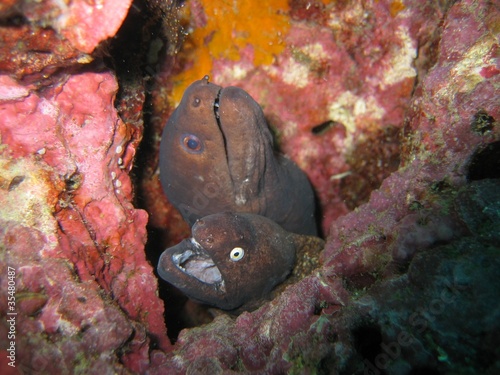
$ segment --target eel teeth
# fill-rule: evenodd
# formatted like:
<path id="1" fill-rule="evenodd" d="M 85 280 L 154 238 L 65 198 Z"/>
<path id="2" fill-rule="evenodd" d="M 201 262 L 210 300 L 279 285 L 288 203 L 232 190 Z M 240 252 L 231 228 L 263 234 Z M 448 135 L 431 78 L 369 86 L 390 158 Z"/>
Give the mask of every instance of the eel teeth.
<path id="1" fill-rule="evenodd" d="M 220 271 L 211 258 L 194 239 L 190 239 L 194 249 L 188 249 L 181 253 L 173 254 L 172 259 L 173 263 L 183 272 L 195 278 L 204 283 L 217 285 L 224 282 Z"/>

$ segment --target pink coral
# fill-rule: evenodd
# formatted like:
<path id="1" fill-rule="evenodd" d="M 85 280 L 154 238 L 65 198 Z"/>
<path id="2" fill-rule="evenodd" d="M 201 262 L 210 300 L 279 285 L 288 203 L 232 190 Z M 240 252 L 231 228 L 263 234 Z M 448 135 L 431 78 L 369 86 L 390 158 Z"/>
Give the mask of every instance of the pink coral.
<path id="1" fill-rule="evenodd" d="M 61 35 L 68 39 L 74 47 L 83 52 L 89 53 L 93 51 L 96 45 L 100 42 L 115 35 L 119 27 L 122 23 L 133 0 L 118 1 L 114 0 L 102 0 L 95 3 L 89 3 L 85 1 L 72 1 L 67 8 L 62 9 L 62 13 L 54 22 L 55 29 L 59 31 Z M 106 17 L 106 23 L 100 21 Z M 107 15 L 112 15 L 112 17 L 107 17 Z"/>
<path id="2" fill-rule="evenodd" d="M 43 342 L 42 334 L 64 334 L 90 356 L 102 351 L 111 353 L 132 338 L 125 359 L 139 350 L 146 361 L 149 338 L 145 335 L 138 341 L 133 337 L 140 337 L 140 331 L 148 332 L 164 350 L 170 347 L 163 320 L 163 305 L 156 295 L 157 281 L 143 251 L 146 236 L 145 227 L 148 218 L 145 211 L 134 209 L 130 202 L 132 197 L 131 181 L 128 175 L 135 151 L 126 126 L 118 117 L 112 103 L 117 87 L 115 79 L 111 73 L 83 73 L 64 77 L 61 83 L 40 95 L 29 87 L 15 86 L 7 78 L 6 95 L 1 102 L 3 116 L 0 124 L 2 144 L 2 180 L 11 181 L 20 175 L 23 179 L 13 187 L 6 186 L 2 191 L 2 241 L 7 247 L 2 263 L 2 275 L 6 274 L 7 266 L 16 269 L 17 295 L 20 300 L 25 293 L 31 302 L 17 305 L 28 308 L 19 311 L 18 332 L 30 332 L 31 320 L 38 323 L 35 332 Z M 18 343 L 20 357 L 25 366 L 30 366 L 31 360 L 27 356 L 33 343 L 21 334 Z M 55 355 L 61 349 L 46 343 L 46 350 Z M 2 310 L 6 312 L 6 295 L 2 293 Z M 63 364 L 70 360 L 63 351 Z M 136 360 L 131 369 L 141 362 Z M 2 285 L 8 281 L 2 276 Z M 110 297 L 103 299 L 102 292 Z"/>
<path id="3" fill-rule="evenodd" d="M 0 71 L 14 74 L 19 78 L 24 78 L 35 82 L 39 79 L 46 78 L 62 67 L 66 67 L 89 63 L 94 59 L 89 54 L 94 51 L 99 44 L 114 36 L 124 19 L 132 2 L 131 0 L 101 0 L 93 2 L 82 0 L 75 0 L 68 2 L 53 1 L 35 2 L 17 0 L 0 6 L 0 18 L 7 20 L 0 30 Z M 26 75 L 33 75 L 29 79 Z"/>
<path id="4" fill-rule="evenodd" d="M 39 31 L 50 39 L 51 53 L 46 56 L 32 46 L 44 45 L 36 37 L 17 60 L 3 48 L 2 71 L 10 73 L 0 75 L 0 246 L 0 316 L 0 366 L 7 366 L 8 266 L 16 271 L 16 364 L 21 372 L 150 373 L 243 372 L 266 373 L 362 372 L 383 358 L 362 350 L 375 335 L 377 351 L 383 339 L 396 340 L 410 314 L 418 309 L 420 320 L 437 310 L 434 295 L 450 297 L 441 290 L 450 290 L 460 300 L 457 322 L 436 313 L 410 350 L 400 349 L 397 364 L 421 366 L 420 352 L 433 367 L 449 373 L 450 362 L 440 361 L 445 346 L 449 360 L 471 366 L 485 358 L 466 358 L 451 338 L 467 323 L 465 335 L 477 344 L 495 342 L 492 337 L 474 331 L 475 322 L 467 322 L 469 292 L 474 298 L 474 317 L 483 317 L 485 304 L 499 299 L 479 286 L 494 284 L 495 236 L 485 233 L 475 239 L 472 232 L 494 228 L 497 181 L 466 187 L 471 176 L 496 177 L 489 170 L 471 173 L 484 160 L 483 151 L 498 152 L 500 109 L 498 105 L 498 9 L 489 1 L 425 2 L 414 1 L 330 2 L 317 0 L 307 9 L 302 1 L 290 1 L 291 30 L 283 38 L 286 46 L 271 65 L 254 67 L 252 45 L 241 48 L 239 61 L 214 59 L 212 79 L 220 84 L 239 84 L 261 102 L 283 150 L 304 168 L 318 191 L 324 215 L 324 230 L 329 233 L 320 268 L 257 310 L 235 317 L 221 315 L 208 325 L 181 331 L 175 346 L 168 342 L 157 281 L 144 253 L 147 213 L 132 206 L 133 192 L 130 175 L 142 129 L 138 124 L 144 93 L 138 91 L 130 114 L 135 120 L 124 124 L 113 106 L 118 87 L 114 75 L 97 64 L 84 70 L 63 70 L 86 62 L 76 50 L 90 51 L 101 40 L 112 34 L 119 22 L 84 41 L 73 36 L 58 41 L 58 31 Z M 186 232 L 164 200 L 151 210 L 153 223 L 167 222 L 171 241 Z M 160 129 L 169 110 L 164 87 L 153 92 L 153 101 L 162 115 L 151 118 L 153 129 Z M 339 193 L 354 186 L 369 201 L 348 212 L 362 200 L 345 203 Z M 27 20 L 48 17 L 42 4 L 28 12 Z M 17 28 L 18 35 L 28 35 L 35 26 L 31 23 Z M 146 201 L 155 204 L 160 193 L 157 187 Z M 399 146 L 392 129 L 402 129 L 402 142 Z M 163 83 L 174 79 L 166 73 L 157 78 Z M 452 276 L 453 283 L 442 285 L 442 280 Z M 485 268 L 471 273 L 471 265 Z M 488 322 L 491 333 L 499 327 Z M 475 283 L 470 276 L 482 277 Z M 487 347 L 477 351 L 489 354 Z M 394 161 L 402 160 L 397 170 Z"/>

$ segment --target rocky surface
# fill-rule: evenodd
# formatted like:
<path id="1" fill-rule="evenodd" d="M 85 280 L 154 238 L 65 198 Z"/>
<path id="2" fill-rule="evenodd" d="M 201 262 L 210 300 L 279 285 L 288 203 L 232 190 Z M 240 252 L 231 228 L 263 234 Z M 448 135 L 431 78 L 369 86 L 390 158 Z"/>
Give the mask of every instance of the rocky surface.
<path id="1" fill-rule="evenodd" d="M 424 2 L 415 1 L 269 2 L 269 8 L 250 4 L 240 9 L 213 8 L 207 1 L 189 1 L 187 20 L 160 22 L 166 59 L 157 61 L 158 39 L 148 39 L 146 77 L 156 79 L 150 98 L 153 111 L 143 104 L 149 94 L 140 69 L 133 73 L 116 63 L 120 86 L 106 55 L 124 52 L 112 46 L 108 51 L 102 47 L 123 21 L 129 3 L 108 1 L 91 3 L 74 1 L 63 9 L 56 1 L 30 7 L 23 1 L 10 1 L 1 5 L 0 112 L 0 367 L 11 374 L 32 373 L 179 373 L 281 373 L 466 374 L 499 372 L 499 289 L 498 281 L 500 205 L 499 188 L 500 133 L 498 5 L 488 1 Z M 158 282 L 144 250 L 149 222 L 149 249 L 163 233 L 163 245 L 187 234 L 181 220 L 161 196 L 155 166 L 157 135 L 190 77 L 197 79 L 208 73 L 217 84 L 242 86 L 261 103 L 282 149 L 306 171 L 319 195 L 327 243 L 321 254 L 322 266 L 257 310 L 236 316 L 219 315 L 209 324 L 181 331 L 176 343 L 170 343 L 164 321 L 164 303 L 158 296 Z M 9 367 L 9 299 L 9 266 L 15 271 L 15 368 Z M 266 46 L 254 24 L 236 21 L 251 14 L 264 16 L 266 28 L 279 36 L 263 55 Z M 154 12 L 168 13 L 153 1 L 134 3 L 128 17 Z M 187 37 L 172 66 L 178 45 L 174 29 L 180 24 L 199 38 L 197 44 Z M 143 210 L 134 207 L 131 178 L 134 162 L 140 163 L 136 175 Z M 237 36 L 228 48 L 219 48 L 225 39 L 213 36 L 216 27 Z M 180 298 L 165 299 L 166 312 L 179 310 Z M 86 20 L 68 28 L 77 15 Z M 31 35 L 27 43 L 16 43 L 24 35 Z M 201 59 L 201 66 L 189 65 L 193 58 Z M 139 159 L 136 150 L 144 133 Z M 144 113 L 148 127 L 141 127 Z"/>

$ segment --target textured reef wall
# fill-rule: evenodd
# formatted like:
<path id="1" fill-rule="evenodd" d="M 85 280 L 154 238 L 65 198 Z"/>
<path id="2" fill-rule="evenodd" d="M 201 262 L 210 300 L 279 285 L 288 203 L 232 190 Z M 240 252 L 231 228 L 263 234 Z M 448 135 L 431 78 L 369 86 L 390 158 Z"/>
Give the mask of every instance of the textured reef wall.
<path id="1" fill-rule="evenodd" d="M 0 5 L 0 283 L 0 367 L 5 374 L 129 373 L 172 374 L 260 373 L 405 374 L 498 373 L 500 356 L 499 255 L 500 197 L 499 6 L 492 1 L 271 1 L 267 6 L 253 2 L 223 3 L 193 0 L 179 14 L 175 2 L 86 1 L 32 3 L 12 0 Z M 222 313 L 209 324 L 181 331 L 175 345 L 168 340 L 163 311 L 177 310 L 176 301 L 158 298 L 158 282 L 143 248 L 161 235 L 164 244 L 178 241 L 188 230 L 160 192 L 155 158 L 160 130 L 187 85 L 207 74 L 219 85 L 240 85 L 261 104 L 282 150 L 307 173 L 317 193 L 327 242 L 319 269 L 255 311 L 233 317 Z M 140 195 L 138 202 L 146 211 L 134 207 L 133 176 Z M 115 41 L 108 40 L 128 16 Z M 181 26 L 189 33 L 183 41 L 178 35 Z"/>

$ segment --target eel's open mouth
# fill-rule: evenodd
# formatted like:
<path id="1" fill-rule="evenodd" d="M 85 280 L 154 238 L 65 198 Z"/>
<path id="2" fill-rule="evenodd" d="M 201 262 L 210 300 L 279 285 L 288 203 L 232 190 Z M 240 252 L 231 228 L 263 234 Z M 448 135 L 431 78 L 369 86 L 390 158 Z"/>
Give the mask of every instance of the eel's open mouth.
<path id="1" fill-rule="evenodd" d="M 176 267 L 180 269 L 183 272 L 205 283 L 214 285 L 221 289 L 224 288 L 223 278 L 218 268 L 215 264 L 212 259 L 193 238 L 189 241 L 192 246 L 182 252 L 173 254 L 172 256 L 172 260 Z"/>

